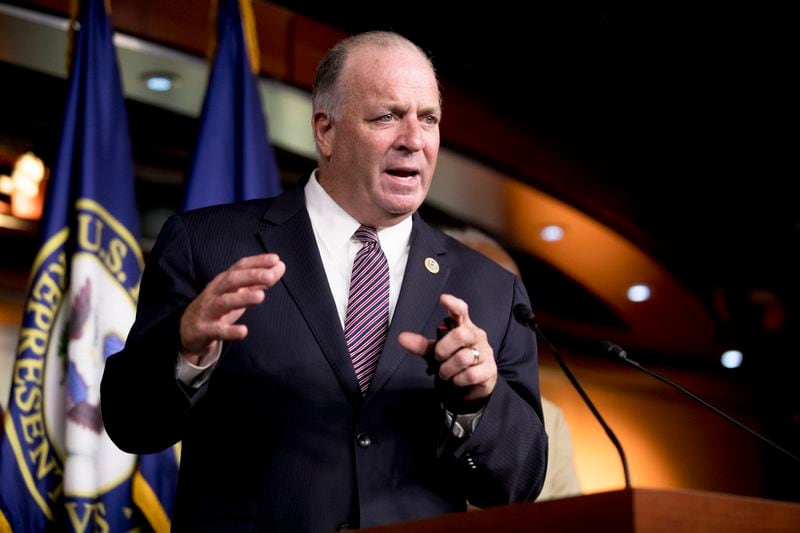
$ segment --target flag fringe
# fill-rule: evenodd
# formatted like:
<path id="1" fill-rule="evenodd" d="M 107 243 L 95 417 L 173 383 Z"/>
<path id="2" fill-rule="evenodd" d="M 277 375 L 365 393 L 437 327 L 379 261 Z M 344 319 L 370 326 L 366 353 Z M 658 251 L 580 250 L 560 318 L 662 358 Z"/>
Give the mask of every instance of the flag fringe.
<path id="1" fill-rule="evenodd" d="M 0 512 L 0 533 L 12 533 L 12 530 L 9 522 L 6 518 L 1 509 Z"/>
<path id="2" fill-rule="evenodd" d="M 260 72 L 260 52 L 254 14 L 252 6 L 252 0 L 238 0 L 242 25 L 247 53 L 252 73 L 258 75 Z M 215 55 L 218 42 L 217 30 L 218 4 L 219 0 L 211 0 L 211 13 L 210 20 L 209 43 L 207 49 L 207 57 L 210 62 Z"/>
<path id="3" fill-rule="evenodd" d="M 150 486 L 138 470 L 133 476 L 132 487 L 132 494 L 134 503 L 140 510 L 156 533 L 169 533 L 170 529 L 170 520 L 154 490 Z"/>

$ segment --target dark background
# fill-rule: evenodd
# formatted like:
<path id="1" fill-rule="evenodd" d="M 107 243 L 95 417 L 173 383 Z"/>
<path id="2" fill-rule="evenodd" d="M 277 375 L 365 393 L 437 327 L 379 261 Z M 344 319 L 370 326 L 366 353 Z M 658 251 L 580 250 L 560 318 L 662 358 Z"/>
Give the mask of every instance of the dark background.
<path id="1" fill-rule="evenodd" d="M 800 272 L 800 204 L 797 193 L 797 103 L 798 27 L 788 7 L 654 5 L 626 9 L 611 3 L 537 2 L 527 5 L 503 1 L 470 7 L 413 0 L 398 4 L 275 2 L 289 9 L 348 32 L 388 28 L 411 38 L 430 54 L 444 83 L 444 129 L 450 120 L 447 87 L 456 86 L 470 94 L 495 117 L 527 133 L 580 169 L 556 183 L 522 167 L 511 172 L 514 178 L 549 192 L 615 229 L 657 258 L 700 298 L 712 314 L 720 346 L 728 342 L 746 349 L 744 366 L 734 372 L 720 368 L 717 353 L 671 359 L 654 347 L 637 358 L 660 366 L 722 377 L 751 397 L 763 431 L 792 450 L 800 450 L 800 346 L 798 276 Z M 129 100 L 128 107 L 137 176 L 137 197 L 144 216 L 163 208 L 178 209 L 183 176 L 194 148 L 196 120 Z M 33 148 L 47 160 L 55 151 L 66 86 L 65 81 L 0 63 L 0 93 L 4 106 L 0 129 L 0 148 Z M 540 309 L 590 322 L 613 323 L 617 318 L 568 279 L 522 250 L 512 250 Z M 3 287 L 21 285 L 37 248 L 33 233 L 1 231 Z M 780 456 L 767 454 L 770 497 L 800 500 L 796 469 Z M 314 163 L 279 150 L 279 161 L 286 184 L 306 176 Z M 580 346 L 581 339 L 561 332 L 554 340 L 567 346 Z M 499 170 L 508 170 L 506 161 L 469 153 Z M 427 216 L 436 222 L 455 223 L 444 214 L 428 209 Z M 0 171 L 8 173 L 10 161 L 0 158 Z M 458 151 L 465 148 L 451 142 L 448 147 Z"/>

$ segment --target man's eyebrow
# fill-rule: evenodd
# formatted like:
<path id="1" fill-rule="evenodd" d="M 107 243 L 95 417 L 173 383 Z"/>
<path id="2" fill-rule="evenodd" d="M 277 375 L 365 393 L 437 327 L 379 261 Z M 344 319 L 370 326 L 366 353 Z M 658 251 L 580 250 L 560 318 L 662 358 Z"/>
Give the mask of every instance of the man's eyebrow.
<path id="1" fill-rule="evenodd" d="M 378 102 L 375 105 L 375 110 L 384 111 L 384 110 L 401 115 L 406 113 L 409 111 L 410 105 L 396 101 L 386 101 Z M 422 115 L 431 115 L 440 116 L 442 113 L 441 107 L 437 104 L 433 104 L 429 105 L 423 106 L 418 109 L 417 114 Z"/>
<path id="2" fill-rule="evenodd" d="M 437 105 L 432 105 L 428 106 L 420 107 L 419 114 L 426 115 L 433 115 L 440 116 L 442 112 L 441 106 Z"/>

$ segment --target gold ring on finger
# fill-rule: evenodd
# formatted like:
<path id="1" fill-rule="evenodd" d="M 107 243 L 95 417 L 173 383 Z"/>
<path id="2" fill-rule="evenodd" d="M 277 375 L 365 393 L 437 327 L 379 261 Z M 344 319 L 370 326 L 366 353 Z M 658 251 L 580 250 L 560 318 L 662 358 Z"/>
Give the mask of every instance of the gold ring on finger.
<path id="1" fill-rule="evenodd" d="M 477 347 L 472 347 L 470 348 L 473 356 L 473 360 L 470 366 L 474 366 L 480 363 L 480 352 Z"/>

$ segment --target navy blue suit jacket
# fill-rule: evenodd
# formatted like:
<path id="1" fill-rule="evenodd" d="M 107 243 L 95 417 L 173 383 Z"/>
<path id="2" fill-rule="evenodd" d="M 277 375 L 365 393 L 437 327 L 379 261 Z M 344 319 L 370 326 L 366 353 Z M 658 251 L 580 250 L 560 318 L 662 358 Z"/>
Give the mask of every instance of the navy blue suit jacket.
<path id="1" fill-rule="evenodd" d="M 171 218 L 162 229 L 145 268 L 136 320 L 123 351 L 108 359 L 102 385 L 102 409 L 107 432 L 119 447 L 131 453 L 154 453 L 182 440 L 181 470 L 173 521 L 175 530 L 209 530 L 332 531 L 343 525 L 366 527 L 464 510 L 466 500 L 481 507 L 535 498 L 544 480 L 547 447 L 540 406 L 535 338 L 511 317 L 514 304 L 530 302 L 521 281 L 489 260 L 429 226 L 415 214 L 406 273 L 384 349 L 366 397 L 361 396 L 314 237 L 301 188 L 276 198 L 201 209 Z M 445 314 L 437 300 L 444 291 L 467 301 L 471 319 L 486 331 L 497 360 L 499 379 L 475 433 L 465 439 L 454 439 L 444 428 L 442 409 L 423 359 L 401 349 L 396 338 L 401 331 L 419 332 L 432 339 Z M 240 322 L 249 326 L 246 340 L 227 343 L 209 381 L 197 392 L 188 392 L 174 377 L 179 348 L 179 319 L 186 306 L 211 279 L 242 257 L 272 251 L 286 263 L 286 273 L 261 304 L 246 311 Z M 435 258 L 441 269 L 435 274 L 424 267 L 425 258 Z"/>

